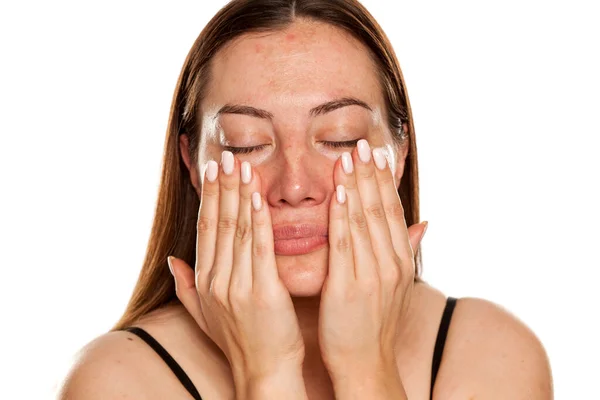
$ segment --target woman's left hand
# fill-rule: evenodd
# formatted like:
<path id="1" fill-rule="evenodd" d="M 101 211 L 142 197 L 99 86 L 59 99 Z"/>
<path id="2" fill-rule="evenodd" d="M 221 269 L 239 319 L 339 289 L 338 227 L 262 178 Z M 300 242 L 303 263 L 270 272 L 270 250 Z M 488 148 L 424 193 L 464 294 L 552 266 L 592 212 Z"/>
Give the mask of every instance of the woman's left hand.
<path id="1" fill-rule="evenodd" d="M 392 174 L 382 149 L 375 149 L 372 153 L 366 140 L 360 140 L 356 149 L 352 154 L 346 153 L 341 157 L 341 163 L 336 163 L 334 174 L 336 192 L 330 203 L 329 232 L 329 271 L 321 293 L 319 324 L 319 341 L 323 360 L 337 391 L 338 384 L 347 387 L 360 381 L 368 382 L 373 385 L 389 386 L 390 380 L 399 380 L 395 354 L 397 332 L 408 307 L 415 275 L 414 253 L 424 234 L 427 225 L 417 224 L 407 228 L 403 209 Z"/>

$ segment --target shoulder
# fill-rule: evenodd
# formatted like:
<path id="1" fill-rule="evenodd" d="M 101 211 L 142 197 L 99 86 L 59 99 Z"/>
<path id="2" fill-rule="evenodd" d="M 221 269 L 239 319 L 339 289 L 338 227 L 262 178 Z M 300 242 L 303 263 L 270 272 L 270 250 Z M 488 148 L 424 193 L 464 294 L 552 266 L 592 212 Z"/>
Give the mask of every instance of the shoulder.
<path id="1" fill-rule="evenodd" d="M 144 384 L 144 369 L 140 367 L 139 356 L 144 356 L 137 343 L 131 340 L 129 332 L 109 332 L 95 339 L 82 348 L 78 353 L 70 370 L 62 383 L 58 399 L 90 399 L 113 398 L 117 399 L 130 397 L 141 398 L 147 398 L 147 388 Z"/>
<path id="2" fill-rule="evenodd" d="M 476 298 L 460 298 L 457 303 L 453 314 L 438 378 L 440 392 L 436 383 L 436 393 L 446 391 L 456 393 L 457 397 L 467 396 L 490 399 L 552 399 L 552 380 L 548 357 L 539 339 L 525 324 L 507 310 L 492 302 Z"/>
<path id="3" fill-rule="evenodd" d="M 169 397 L 167 393 L 177 392 L 180 387 L 172 374 L 165 370 L 165 365 L 156 353 L 144 342 L 132 333 L 124 331 L 117 331 L 104 334 L 95 339 L 82 348 L 77 354 L 70 370 L 64 379 L 59 390 L 58 399 L 63 400 L 92 399 L 156 399 Z"/>

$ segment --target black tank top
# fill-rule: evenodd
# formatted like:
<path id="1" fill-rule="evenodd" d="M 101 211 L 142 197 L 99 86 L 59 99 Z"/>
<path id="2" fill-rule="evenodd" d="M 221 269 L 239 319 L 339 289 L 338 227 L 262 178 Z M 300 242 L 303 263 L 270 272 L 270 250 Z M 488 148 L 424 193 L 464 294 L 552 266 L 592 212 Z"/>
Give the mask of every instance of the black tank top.
<path id="1" fill-rule="evenodd" d="M 130 327 L 123 329 L 137 335 L 148 344 L 151 348 L 155 350 L 158 354 L 166 363 L 179 380 L 192 396 L 196 400 L 203 400 L 188 376 L 162 345 L 143 329 L 138 327 Z M 444 347 L 451 319 L 457 300 L 456 298 L 448 297 L 444 311 L 441 320 L 436 341 L 433 355 L 431 379 L 430 392 L 430 399 L 432 398 L 433 390 L 438 371 L 441 364 Z"/>

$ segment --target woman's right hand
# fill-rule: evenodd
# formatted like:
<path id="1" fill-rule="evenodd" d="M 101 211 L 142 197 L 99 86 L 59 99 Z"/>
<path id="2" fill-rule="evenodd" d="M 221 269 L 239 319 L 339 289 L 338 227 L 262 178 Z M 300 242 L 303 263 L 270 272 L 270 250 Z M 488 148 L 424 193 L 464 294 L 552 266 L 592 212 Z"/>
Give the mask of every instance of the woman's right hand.
<path id="1" fill-rule="evenodd" d="M 289 292 L 279 277 L 275 258 L 273 234 L 269 208 L 260 195 L 260 177 L 252 171 L 249 162 L 240 163 L 227 151 L 222 154 L 221 170 L 215 161 L 209 160 L 202 188 L 201 203 L 197 224 L 197 239 L 195 271 L 181 259 L 170 257 L 169 265 L 175 278 L 177 296 L 202 329 L 221 349 L 229 360 L 236 389 L 249 392 L 248 382 L 274 382 L 288 379 L 290 370 L 301 375 L 305 349 L 297 318 Z"/>

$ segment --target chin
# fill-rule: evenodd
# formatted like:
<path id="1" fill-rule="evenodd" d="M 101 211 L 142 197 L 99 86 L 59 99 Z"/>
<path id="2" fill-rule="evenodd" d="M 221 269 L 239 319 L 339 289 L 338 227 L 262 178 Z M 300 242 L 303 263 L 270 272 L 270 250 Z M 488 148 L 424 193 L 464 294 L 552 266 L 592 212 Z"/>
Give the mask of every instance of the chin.
<path id="1" fill-rule="evenodd" d="M 328 270 L 328 247 L 324 247 L 311 253 L 293 256 L 276 256 L 279 276 L 292 297 L 314 297 L 320 295 Z"/>

